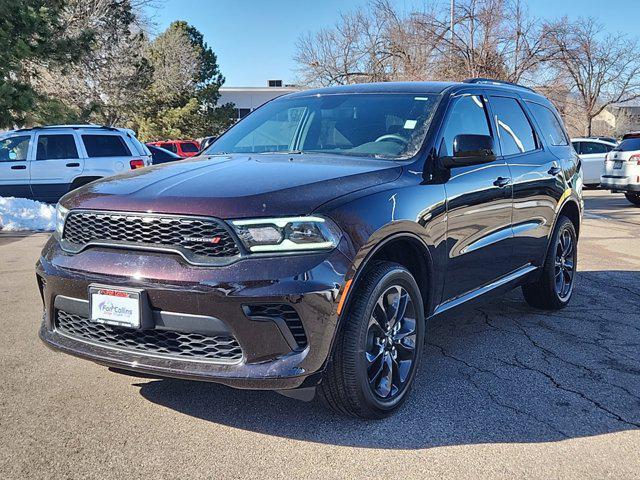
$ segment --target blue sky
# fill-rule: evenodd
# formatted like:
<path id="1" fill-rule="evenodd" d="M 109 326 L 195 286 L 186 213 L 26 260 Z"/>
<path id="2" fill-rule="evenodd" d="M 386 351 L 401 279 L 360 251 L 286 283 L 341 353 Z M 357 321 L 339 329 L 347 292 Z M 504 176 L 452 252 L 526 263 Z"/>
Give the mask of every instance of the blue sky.
<path id="1" fill-rule="evenodd" d="M 282 79 L 287 83 L 292 83 L 295 78 L 293 57 L 296 41 L 299 35 L 335 24 L 339 12 L 353 10 L 366 4 L 366 0 L 163 0 L 153 14 L 159 32 L 175 20 L 185 20 L 199 29 L 218 56 L 219 64 L 227 80 L 225 86 L 265 86 L 268 79 Z M 527 0 L 531 13 L 542 17 L 579 16 L 594 16 L 613 32 L 627 32 L 633 35 L 640 35 L 640 0 Z M 415 4 L 423 4 L 418 0 L 395 0 L 396 4 L 406 9 Z"/>

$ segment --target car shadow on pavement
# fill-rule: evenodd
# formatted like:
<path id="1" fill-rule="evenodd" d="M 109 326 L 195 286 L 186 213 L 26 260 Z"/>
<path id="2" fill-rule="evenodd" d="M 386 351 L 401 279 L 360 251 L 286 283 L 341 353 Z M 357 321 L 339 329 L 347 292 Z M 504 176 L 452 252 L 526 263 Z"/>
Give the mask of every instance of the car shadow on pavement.
<path id="1" fill-rule="evenodd" d="M 211 422 L 265 434 L 329 444 L 392 449 L 414 449 L 448 445 L 507 442 L 546 442 L 640 428 L 640 273 L 629 271 L 580 271 L 571 306 L 559 312 L 543 312 L 528 308 L 519 289 L 503 297 L 430 322 L 424 359 L 413 390 L 406 404 L 395 416 L 379 421 L 366 421 L 344 417 L 322 408 L 318 402 L 306 403 L 288 399 L 272 392 L 241 391 L 214 384 L 169 379 L 139 381 L 140 394 L 150 401 L 179 412 Z"/>

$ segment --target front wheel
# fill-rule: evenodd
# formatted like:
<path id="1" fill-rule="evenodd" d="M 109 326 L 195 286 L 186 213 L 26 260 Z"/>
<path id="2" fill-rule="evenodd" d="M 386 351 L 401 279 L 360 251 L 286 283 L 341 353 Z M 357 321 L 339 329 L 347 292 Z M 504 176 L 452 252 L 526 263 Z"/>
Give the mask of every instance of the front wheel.
<path id="1" fill-rule="evenodd" d="M 320 397 L 329 407 L 343 414 L 365 418 L 381 418 L 390 414 L 401 406 L 411 389 L 422 354 L 425 328 L 424 308 L 420 291 L 415 280 L 409 271 L 401 265 L 388 262 L 378 262 L 368 271 L 352 293 L 353 298 L 339 331 L 333 356 L 319 389 Z"/>
<path id="2" fill-rule="evenodd" d="M 638 193 L 626 193 L 625 196 L 627 200 L 631 203 L 636 206 L 640 206 L 640 194 Z"/>
<path id="3" fill-rule="evenodd" d="M 577 237 L 574 225 L 568 217 L 560 217 L 551 241 L 541 276 L 535 283 L 527 284 L 522 287 L 526 302 L 533 307 L 550 310 L 555 310 L 563 308 L 568 304 L 572 295 L 577 264 Z"/>

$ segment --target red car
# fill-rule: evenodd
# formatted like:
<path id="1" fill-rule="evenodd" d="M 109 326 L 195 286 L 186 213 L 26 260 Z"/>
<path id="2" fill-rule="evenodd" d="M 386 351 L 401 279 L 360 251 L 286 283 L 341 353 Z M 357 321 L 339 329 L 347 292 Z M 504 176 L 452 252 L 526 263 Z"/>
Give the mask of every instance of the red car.
<path id="1" fill-rule="evenodd" d="M 191 157 L 196 155 L 200 150 L 200 146 L 198 142 L 193 140 L 171 140 L 167 141 L 148 142 L 147 145 L 153 145 L 170 151 L 182 157 Z"/>

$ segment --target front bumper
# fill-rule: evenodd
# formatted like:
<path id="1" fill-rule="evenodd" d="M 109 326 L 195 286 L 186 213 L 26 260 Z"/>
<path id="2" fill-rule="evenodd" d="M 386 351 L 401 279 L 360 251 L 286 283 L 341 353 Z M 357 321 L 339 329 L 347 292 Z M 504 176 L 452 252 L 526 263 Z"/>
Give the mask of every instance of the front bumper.
<path id="1" fill-rule="evenodd" d="M 44 301 L 44 318 L 39 337 L 51 348 L 108 366 L 153 375 L 217 382 L 237 388 L 283 390 L 312 386 L 318 383 L 329 356 L 337 326 L 338 295 L 351 261 L 339 248 L 327 253 L 278 257 L 248 258 L 223 267 L 193 267 L 174 254 L 101 248 L 92 248 L 73 255 L 64 252 L 53 237 L 45 247 L 36 269 Z M 90 284 L 97 284 L 144 289 L 155 320 L 167 312 L 180 312 L 173 319 L 173 327 L 179 332 L 191 332 L 193 318 L 210 319 L 233 335 L 242 349 L 242 358 L 236 362 L 228 362 L 170 357 L 94 342 L 59 330 L 55 321 L 61 299 L 71 300 L 78 310 L 76 314 L 88 315 L 88 290 Z M 297 348 L 285 324 L 280 321 L 261 318 L 257 320 L 247 315 L 247 306 L 265 304 L 287 305 L 293 307 L 304 327 L 307 342 Z M 181 325 L 180 320 L 184 316 L 191 320 Z M 152 330 L 158 328 L 158 324 L 146 326 Z"/>

